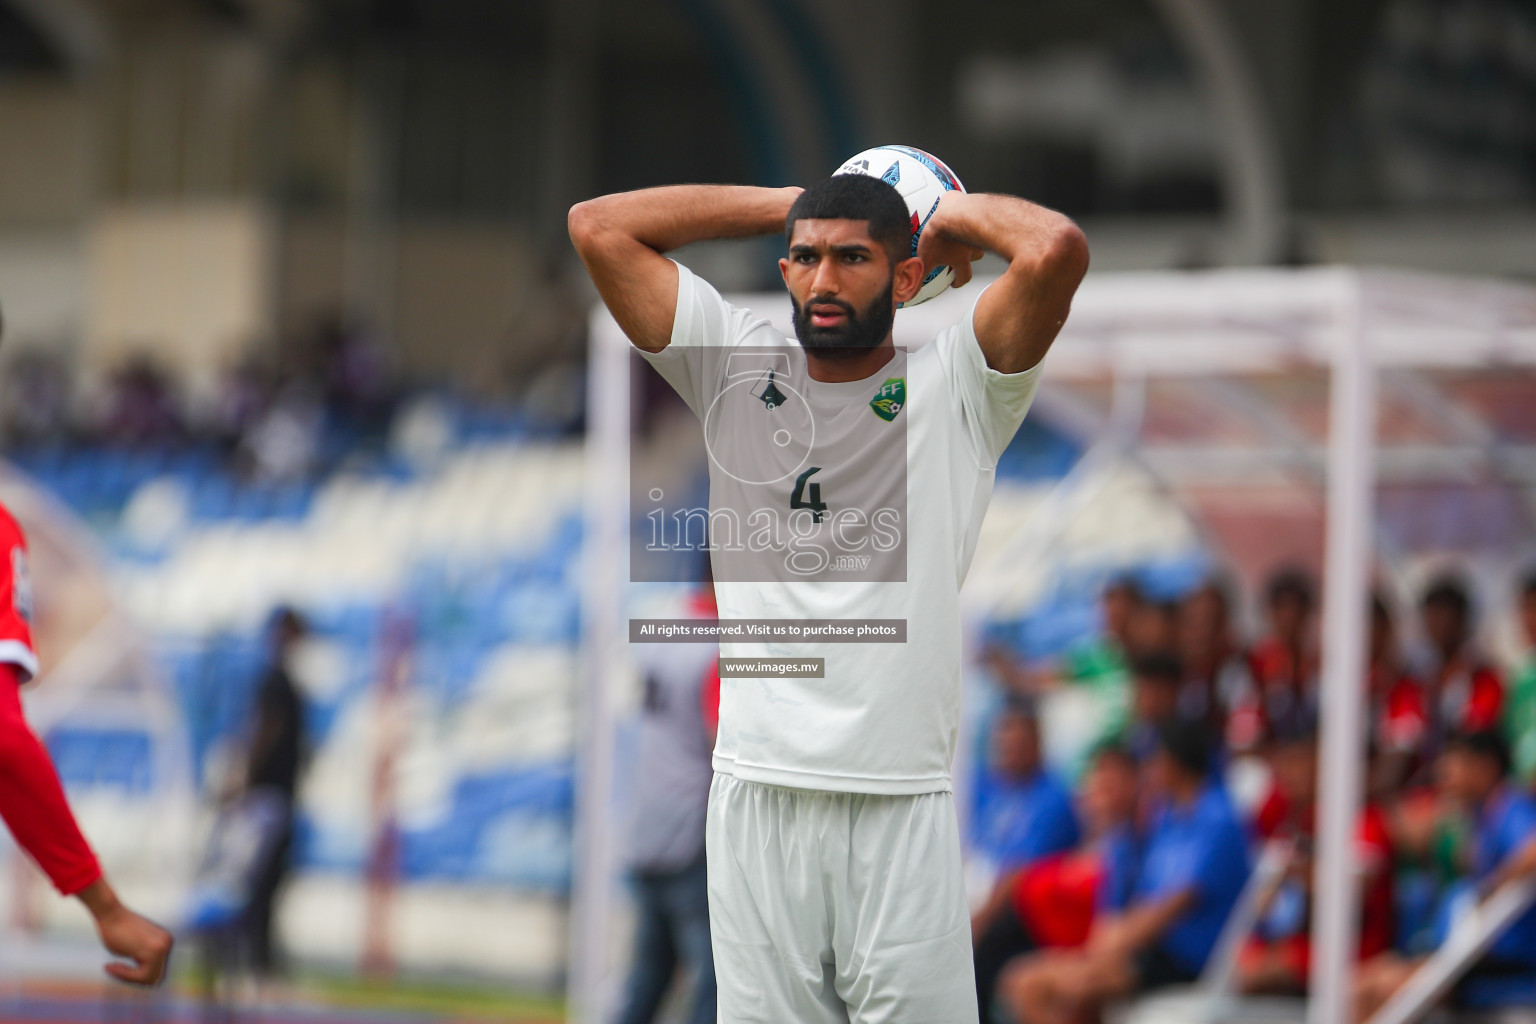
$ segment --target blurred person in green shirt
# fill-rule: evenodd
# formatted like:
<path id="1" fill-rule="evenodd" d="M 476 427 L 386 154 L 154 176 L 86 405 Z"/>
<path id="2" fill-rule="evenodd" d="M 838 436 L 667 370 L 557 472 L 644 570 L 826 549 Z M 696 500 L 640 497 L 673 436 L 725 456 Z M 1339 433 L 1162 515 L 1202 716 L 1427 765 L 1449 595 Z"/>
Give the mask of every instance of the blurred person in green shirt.
<path id="1" fill-rule="evenodd" d="M 1141 648 L 1142 637 L 1160 618 L 1158 609 L 1146 597 L 1135 579 L 1129 576 L 1120 576 L 1108 580 L 1101 595 L 1102 630 L 1097 636 L 1070 649 L 1058 667 L 1060 682 L 1083 687 L 1093 698 L 1102 732 L 1112 734 L 1122 731 L 1129 717 L 1132 661 Z"/>
<path id="2" fill-rule="evenodd" d="M 1067 682 L 1124 687 L 1128 674 L 1128 651 L 1132 645 L 1131 634 L 1136 619 L 1146 602 L 1140 587 L 1130 576 L 1119 576 L 1107 582 L 1101 595 L 1102 630 L 1098 636 L 1071 649 L 1066 655 L 1061 666 L 1061 678 Z"/>
<path id="3" fill-rule="evenodd" d="M 1532 570 L 1524 577 L 1519 589 L 1519 608 L 1521 625 L 1529 647 L 1524 661 L 1513 677 L 1508 691 L 1504 722 L 1513 755 L 1513 775 L 1528 788 L 1536 784 L 1536 570 Z"/>

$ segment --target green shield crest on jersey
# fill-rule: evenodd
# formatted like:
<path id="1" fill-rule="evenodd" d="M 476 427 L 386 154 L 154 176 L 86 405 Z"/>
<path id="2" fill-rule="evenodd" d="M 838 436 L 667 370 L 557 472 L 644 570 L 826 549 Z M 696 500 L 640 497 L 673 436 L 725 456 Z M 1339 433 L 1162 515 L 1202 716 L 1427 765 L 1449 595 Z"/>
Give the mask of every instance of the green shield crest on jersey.
<path id="1" fill-rule="evenodd" d="M 905 403 L 905 383 L 903 377 L 886 379 L 870 402 L 870 406 L 877 416 L 888 422 L 893 421 Z"/>

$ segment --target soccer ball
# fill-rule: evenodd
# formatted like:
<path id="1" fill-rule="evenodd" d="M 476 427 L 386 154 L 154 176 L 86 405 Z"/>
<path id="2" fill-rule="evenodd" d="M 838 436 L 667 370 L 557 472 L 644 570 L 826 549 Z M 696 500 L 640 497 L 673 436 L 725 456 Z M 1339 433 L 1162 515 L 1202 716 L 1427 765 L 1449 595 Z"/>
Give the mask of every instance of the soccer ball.
<path id="1" fill-rule="evenodd" d="M 921 230 L 937 208 L 940 199 L 946 191 L 966 191 L 957 176 L 941 161 L 926 152 L 907 146 L 885 145 L 862 151 L 844 162 L 835 174 L 862 174 L 879 178 L 895 187 L 907 204 L 912 223 L 912 255 L 916 254 Z M 901 306 L 913 306 L 933 298 L 945 291 L 954 281 L 954 270 L 948 266 L 940 266 L 929 272 L 916 296 Z"/>

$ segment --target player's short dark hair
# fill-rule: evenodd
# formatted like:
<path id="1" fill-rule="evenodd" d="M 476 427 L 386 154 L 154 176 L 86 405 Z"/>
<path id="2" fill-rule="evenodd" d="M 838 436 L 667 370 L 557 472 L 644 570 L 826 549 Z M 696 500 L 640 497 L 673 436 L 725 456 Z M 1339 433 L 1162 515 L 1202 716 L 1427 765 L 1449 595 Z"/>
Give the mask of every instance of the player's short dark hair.
<path id="1" fill-rule="evenodd" d="M 1180 768 L 1191 775 L 1204 779 L 1210 774 L 1212 758 L 1211 738 L 1206 728 L 1197 722 L 1175 716 L 1160 722 L 1155 726 L 1158 749 L 1167 755 Z"/>
<path id="2" fill-rule="evenodd" d="M 1280 569 L 1270 576 L 1266 586 L 1266 603 L 1271 605 L 1284 600 L 1294 600 L 1306 607 L 1313 607 L 1316 599 L 1316 588 L 1312 575 L 1303 568 L 1292 566 Z"/>
<path id="3" fill-rule="evenodd" d="M 1479 729 L 1454 732 L 1447 738 L 1444 749 L 1448 752 L 1459 751 L 1490 761 L 1497 766 L 1500 778 L 1509 775 L 1513 761 L 1511 748 L 1505 735 L 1499 729 Z"/>
<path id="4" fill-rule="evenodd" d="M 860 174 L 840 174 L 825 179 L 806 188 L 792 205 L 786 219 L 786 238 L 792 240 L 797 221 L 803 219 L 839 219 L 867 221 L 870 236 L 887 251 L 893 266 L 899 261 L 912 256 L 912 221 L 905 202 L 893 186 L 877 178 Z"/>
<path id="5" fill-rule="evenodd" d="M 1469 588 L 1463 578 L 1453 573 L 1445 573 L 1433 578 L 1421 596 L 1420 603 L 1422 608 L 1441 607 L 1451 609 L 1466 618 L 1471 612 L 1471 601 Z"/>
<path id="6" fill-rule="evenodd" d="M 1183 666 L 1177 654 L 1166 650 L 1154 650 L 1137 655 L 1131 661 L 1130 670 L 1134 680 L 1151 682 L 1171 686 L 1177 686 L 1183 681 Z"/>

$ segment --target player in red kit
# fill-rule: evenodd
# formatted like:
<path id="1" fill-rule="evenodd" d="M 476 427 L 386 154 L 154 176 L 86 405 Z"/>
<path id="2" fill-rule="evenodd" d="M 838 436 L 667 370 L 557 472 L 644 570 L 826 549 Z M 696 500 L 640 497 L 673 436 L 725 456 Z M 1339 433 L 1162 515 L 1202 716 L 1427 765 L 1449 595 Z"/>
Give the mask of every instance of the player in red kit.
<path id="1" fill-rule="evenodd" d="M 107 963 L 106 973 L 124 982 L 151 986 L 163 979 L 173 941 L 169 932 L 126 907 L 118 899 L 76 823 L 48 753 L 24 718 L 18 689 L 39 671 L 31 636 L 32 596 L 24 534 L 7 509 L 0 505 L 0 814 L 19 844 L 44 871 L 61 894 L 79 898 L 92 915 L 102 943 L 108 952 L 131 962 Z"/>

